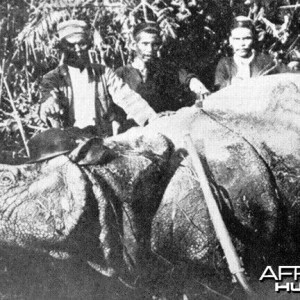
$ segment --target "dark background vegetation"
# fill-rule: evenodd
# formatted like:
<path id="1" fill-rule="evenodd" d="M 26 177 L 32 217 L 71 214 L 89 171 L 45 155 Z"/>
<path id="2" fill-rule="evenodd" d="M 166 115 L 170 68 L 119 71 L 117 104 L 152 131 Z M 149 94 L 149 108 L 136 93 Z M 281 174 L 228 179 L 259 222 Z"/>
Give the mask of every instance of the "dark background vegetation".
<path id="1" fill-rule="evenodd" d="M 59 57 L 55 32 L 57 23 L 63 20 L 76 18 L 85 20 L 91 23 L 95 47 L 101 57 L 101 61 L 114 69 L 128 62 L 132 57 L 130 46 L 132 27 L 139 22 L 147 20 L 160 22 L 165 43 L 161 53 L 163 58 L 188 69 L 197 74 L 204 83 L 211 89 L 213 88 L 213 75 L 216 64 L 220 57 L 231 54 L 227 41 L 230 24 L 234 15 L 248 15 L 249 7 L 241 0 L 93 0 L 1 0 L 0 5 L 0 138 L 2 142 L 0 146 L 2 161 L 6 156 L 6 152 L 14 151 L 14 155 L 19 156 L 25 155 L 24 142 L 34 133 L 44 127 L 37 115 L 39 96 L 38 87 L 41 76 L 58 65 Z M 267 18 L 279 27 L 284 22 L 284 14 L 294 17 L 288 29 L 290 36 L 287 43 L 283 44 L 276 38 L 270 29 L 266 28 L 267 36 L 261 43 L 261 48 L 265 51 L 274 50 L 273 54 L 283 53 L 294 40 L 299 33 L 299 8 L 281 9 L 280 6 L 297 4 L 297 1 L 277 0 L 259 0 L 265 8 Z M 283 59 L 288 60 L 287 56 Z"/>

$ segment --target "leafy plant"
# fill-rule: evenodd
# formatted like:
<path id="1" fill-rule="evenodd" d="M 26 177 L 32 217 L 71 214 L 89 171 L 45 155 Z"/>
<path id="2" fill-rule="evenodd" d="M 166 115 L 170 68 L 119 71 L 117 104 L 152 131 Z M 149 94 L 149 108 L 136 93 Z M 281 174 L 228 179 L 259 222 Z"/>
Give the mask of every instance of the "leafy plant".
<path id="1" fill-rule="evenodd" d="M 111 67 L 116 68 L 127 63 L 132 59 L 131 43 L 131 35 L 133 28 L 137 23 L 145 21 L 157 21 L 161 27 L 164 46 L 161 52 L 162 58 L 196 73 L 208 87 L 212 87 L 215 66 L 220 57 L 229 53 L 227 39 L 232 16 L 242 13 L 247 15 L 247 8 L 241 0 L 105 0 L 3 0 L 0 5 L 0 55 L 1 59 L 0 66 L 1 75 L 0 82 L 0 136 L 3 140 L 2 149 L 10 148 L 7 143 L 11 139 L 15 141 L 14 145 L 18 151 L 24 147 L 18 126 L 10 126 L 16 123 L 16 115 L 13 111 L 10 98 L 7 90 L 4 85 L 4 79 L 6 80 L 14 102 L 18 116 L 24 129 L 26 139 L 37 131 L 42 129 L 43 125 L 37 115 L 39 96 L 38 87 L 42 76 L 58 64 L 60 54 L 57 46 L 56 27 L 59 22 L 70 19 L 81 19 L 90 23 L 94 40 L 94 47 L 103 63 Z M 269 20 L 275 22 L 275 12 L 279 12 L 279 7 L 275 5 L 273 0 L 263 1 L 267 8 Z M 299 9 L 294 11 L 295 18 L 299 24 Z M 299 28 L 293 31 L 298 34 Z"/>

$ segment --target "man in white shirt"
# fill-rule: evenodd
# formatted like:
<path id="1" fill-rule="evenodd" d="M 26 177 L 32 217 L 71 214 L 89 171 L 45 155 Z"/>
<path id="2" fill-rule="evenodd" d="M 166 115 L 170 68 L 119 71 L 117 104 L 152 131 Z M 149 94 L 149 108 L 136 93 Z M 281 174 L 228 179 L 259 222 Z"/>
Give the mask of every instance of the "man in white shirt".
<path id="1" fill-rule="evenodd" d="M 121 107 L 126 114 L 128 119 L 132 119 L 139 125 L 143 126 L 152 119 L 158 117 L 155 112 L 143 98 L 126 84 L 110 69 L 102 65 L 96 64 L 91 64 L 89 60 L 89 50 L 92 45 L 90 33 L 88 26 L 84 21 L 74 20 L 70 20 L 58 24 L 57 28 L 59 40 L 59 45 L 62 52 L 62 58 L 59 66 L 44 76 L 41 85 L 41 95 L 40 116 L 43 121 L 50 126 L 61 127 L 69 127 L 76 126 L 80 128 L 84 128 L 88 126 L 96 130 L 97 134 L 107 136 L 112 135 L 112 123 L 114 119 L 114 109 L 116 105 Z"/>

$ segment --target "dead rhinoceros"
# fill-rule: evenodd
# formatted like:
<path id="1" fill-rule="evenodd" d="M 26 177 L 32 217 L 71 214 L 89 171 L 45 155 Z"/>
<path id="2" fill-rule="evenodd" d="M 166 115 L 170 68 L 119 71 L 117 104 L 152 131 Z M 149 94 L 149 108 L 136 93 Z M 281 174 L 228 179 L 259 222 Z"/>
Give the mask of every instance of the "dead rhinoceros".
<path id="1" fill-rule="evenodd" d="M 0 197 L 2 205 L 0 209 L 0 244 L 5 248 L 13 249 L 21 247 L 32 252 L 48 253 L 57 258 L 79 257 L 83 262 L 87 262 L 98 271 L 107 276 L 119 275 L 124 265 L 123 252 L 126 260 L 126 265 L 134 264 L 135 255 L 139 255 L 150 233 L 151 219 L 157 208 L 163 191 L 164 171 L 170 155 L 171 144 L 159 134 L 152 136 L 141 136 L 119 144 L 109 140 L 104 144 L 86 142 L 68 155 L 58 155 L 68 151 L 59 150 L 53 155 L 41 155 L 41 161 L 20 165 L 0 165 Z M 127 231 L 123 234 L 123 218 L 125 214 L 131 215 L 130 222 L 130 234 L 136 238 L 138 242 L 131 243 L 132 249 L 126 250 L 122 240 L 127 238 Z M 89 157 L 91 148 L 97 148 L 97 156 L 101 157 L 97 164 L 81 165 L 94 160 L 96 155 Z"/>
<path id="2" fill-rule="evenodd" d="M 300 213 L 299 190 L 300 140 L 299 136 L 300 122 L 300 74 L 282 74 L 253 79 L 239 86 L 231 86 L 205 99 L 203 111 L 195 107 L 182 109 L 172 116 L 159 119 L 148 126 L 144 131 L 158 131 L 173 141 L 176 149 L 185 149 L 184 136 L 188 132 L 192 137 L 200 155 L 205 158 L 207 165 L 209 178 L 225 191 L 231 201 L 233 206 L 241 204 L 238 209 L 232 209 L 237 213 L 247 202 L 247 198 L 252 198 L 250 206 L 255 204 L 255 199 L 259 199 L 260 204 L 264 203 L 261 220 L 267 225 L 269 216 L 272 224 L 278 214 L 282 214 L 281 226 L 264 232 L 272 232 L 279 237 L 280 247 L 274 247 L 274 251 L 295 251 L 291 256 L 296 256 L 300 245 L 299 232 Z M 181 205 L 175 206 L 172 217 L 171 211 L 172 203 L 179 201 L 185 204 L 197 198 L 192 194 L 197 190 L 193 188 L 196 183 L 192 180 L 190 189 L 181 188 L 189 184 L 186 178 L 187 168 L 181 166 L 176 172 L 170 183 L 157 214 L 162 213 L 170 225 L 169 240 L 173 229 L 184 223 L 177 220 Z M 265 189 L 267 184 L 274 186 L 266 193 L 259 194 L 263 185 Z M 240 176 L 232 176 L 232 172 L 242 166 Z M 175 254 L 183 257 L 188 252 L 182 251 Z M 257 184 L 257 178 L 261 178 L 261 188 Z M 181 213 L 183 220 L 185 215 L 190 217 L 190 213 Z M 258 211 L 252 207 L 248 212 L 252 216 L 252 211 Z M 255 170 L 259 170 L 257 177 L 253 176 Z M 183 246 L 190 245 L 183 239 Z M 167 247 L 158 244 L 164 251 Z M 168 197 L 168 191 L 171 185 L 172 189 Z M 243 191 L 244 186 L 249 193 Z M 266 181 L 266 174 L 270 177 Z M 176 192 L 182 196 L 175 196 Z M 280 261 L 288 257 L 281 257 Z M 194 214 L 199 216 L 199 211 Z M 166 208 L 162 207 L 166 202 Z"/>
<path id="3" fill-rule="evenodd" d="M 292 257 L 296 257 L 299 249 L 299 229 L 300 214 L 299 189 L 300 141 L 299 137 L 300 117 L 300 74 L 285 74 L 256 79 L 238 87 L 231 87 L 207 98 L 203 111 L 195 107 L 182 109 L 172 116 L 158 119 L 146 128 L 132 130 L 131 135 L 156 131 L 162 133 L 173 142 L 177 151 L 186 154 L 184 139 L 186 133 L 191 134 L 199 154 L 204 162 L 207 174 L 225 220 L 233 238 L 239 240 L 242 245 L 247 245 L 249 252 L 242 255 L 245 261 L 254 257 L 257 250 L 262 252 L 269 247 L 269 254 L 274 257 L 280 253 L 278 261 L 294 263 Z M 205 266 L 210 271 L 213 263 L 221 261 L 215 259 L 217 245 L 213 229 L 210 222 L 202 193 L 188 156 L 187 155 L 171 179 L 152 223 L 152 249 L 170 262 L 179 261 L 199 262 L 201 269 L 195 267 L 196 272 L 204 272 Z M 259 263 L 258 274 L 266 267 L 267 261 Z M 123 136 L 118 136 L 115 140 L 122 140 Z"/>
<path id="4" fill-rule="evenodd" d="M 208 179 L 235 245 L 250 271 L 256 260 L 262 269 L 268 264 L 259 260 L 280 251 L 278 245 L 290 223 L 286 222 L 284 211 L 292 212 L 290 202 L 284 200 L 297 199 L 298 180 L 294 168 L 298 162 L 297 85 L 292 82 L 287 86 L 295 90 L 295 97 L 285 98 L 286 84 L 277 88 L 280 96 L 273 102 L 269 99 L 260 99 L 272 104 L 259 111 L 241 112 L 227 112 L 214 109 L 201 111 L 196 108 L 185 108 L 173 116 L 162 118 L 142 129 L 134 129 L 122 135 L 107 139 L 103 145 L 112 150 L 110 158 L 92 166 L 79 166 L 64 155 L 32 165 L 16 166 L 1 166 L 4 174 L 1 199 L 5 205 L 2 215 L 4 216 L 0 233 L 1 242 L 6 245 L 10 244 L 50 252 L 54 255 L 78 255 L 103 274 L 124 278 L 122 270 L 127 269 L 139 279 L 139 272 L 143 274 L 143 280 L 155 281 L 159 276 L 183 290 L 190 278 L 207 278 L 211 275 L 225 274 L 226 264 L 209 217 L 200 184 L 195 176 L 183 139 L 185 132 L 191 134 L 198 152 L 204 163 Z M 160 132 L 175 144 L 173 151 L 168 141 L 160 135 L 150 139 L 153 130 Z M 291 185 L 283 176 L 285 172 L 289 175 L 295 173 Z M 180 272 L 176 273 L 177 265 Z"/>
<path id="5" fill-rule="evenodd" d="M 201 187 L 194 174 L 185 149 L 174 150 L 169 141 L 160 134 L 138 133 L 138 128 L 117 137 L 108 138 L 103 144 L 110 153 L 105 160 L 93 165 L 80 165 L 80 161 L 75 163 L 66 155 L 58 156 L 44 161 L 31 164 L 14 166 L 0 165 L 0 179 L 2 187 L 0 194 L 1 203 L 0 212 L 1 217 L 0 240 L 2 245 L 16 246 L 49 253 L 56 257 L 71 256 L 78 256 L 104 275 L 115 277 L 126 281 L 127 274 L 132 272 L 137 280 L 142 280 L 143 284 L 159 286 L 157 278 L 162 280 L 164 289 L 174 289 L 174 284 L 178 290 L 184 289 L 185 275 L 189 274 L 196 278 L 205 279 L 208 275 L 227 274 L 225 260 L 216 238 L 207 210 Z M 206 129 L 198 133 L 202 143 L 195 142 L 200 156 L 205 156 L 207 174 L 209 178 L 220 208 L 240 254 L 250 261 L 246 250 L 260 248 L 251 254 L 254 258 L 263 257 L 269 247 L 275 245 L 277 235 L 280 203 L 272 177 L 265 163 L 248 143 L 228 130 L 221 127 L 211 119 L 199 115 L 199 119 Z"/>

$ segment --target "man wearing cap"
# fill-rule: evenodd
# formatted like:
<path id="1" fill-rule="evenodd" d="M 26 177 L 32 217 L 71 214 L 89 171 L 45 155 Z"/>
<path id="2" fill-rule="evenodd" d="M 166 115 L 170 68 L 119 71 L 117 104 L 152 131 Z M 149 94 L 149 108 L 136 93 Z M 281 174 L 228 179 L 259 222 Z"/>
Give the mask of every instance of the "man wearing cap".
<path id="1" fill-rule="evenodd" d="M 112 124 L 114 117 L 114 110 L 115 104 L 121 107 L 127 115 L 128 120 L 132 118 L 138 125 L 144 126 L 149 120 L 156 118 L 157 114 L 139 94 L 135 92 L 126 84 L 110 69 L 104 66 L 97 64 L 91 64 L 89 60 L 89 50 L 91 47 L 91 41 L 87 24 L 83 21 L 75 20 L 70 20 L 58 24 L 59 47 L 62 51 L 62 57 L 59 66 L 44 76 L 41 85 L 41 95 L 40 116 L 43 121 L 51 127 L 70 127 L 75 126 L 81 128 L 89 127 L 97 130 L 98 134 L 108 136 L 112 134 Z"/>
<path id="2" fill-rule="evenodd" d="M 260 53 L 254 50 L 254 45 L 256 37 L 253 23 L 250 18 L 243 16 L 239 16 L 235 18 L 232 28 L 229 41 L 234 53 L 232 57 L 225 57 L 220 60 L 217 66 L 215 76 L 215 86 L 217 90 L 239 82 L 242 80 L 248 79 L 252 77 L 265 76 L 263 75 L 273 74 L 286 71 L 285 66 L 277 61 L 271 56 L 267 54 Z"/>
<path id="3" fill-rule="evenodd" d="M 173 65 L 166 63 L 158 58 L 159 51 L 162 45 L 162 40 L 160 34 L 160 29 L 158 25 L 149 22 L 139 24 L 134 28 L 133 35 L 133 48 L 135 52 L 135 57 L 132 63 L 122 67 L 116 70 L 117 75 L 121 77 L 128 85 L 142 96 L 157 113 L 169 110 L 176 110 L 184 106 L 194 104 L 196 99 L 195 94 L 204 96 L 210 93 L 208 90 L 194 74 L 189 73 L 185 70 Z"/>

